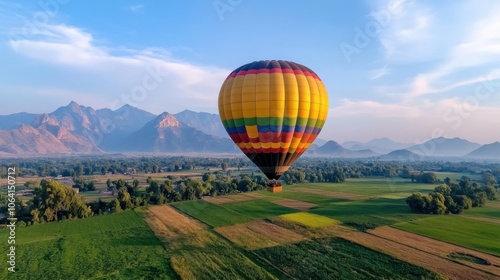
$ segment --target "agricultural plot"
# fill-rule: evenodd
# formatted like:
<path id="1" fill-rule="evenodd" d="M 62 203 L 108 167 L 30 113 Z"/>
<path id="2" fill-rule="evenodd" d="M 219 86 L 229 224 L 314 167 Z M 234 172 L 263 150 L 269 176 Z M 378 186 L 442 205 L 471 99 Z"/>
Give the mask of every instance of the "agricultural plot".
<path id="1" fill-rule="evenodd" d="M 264 195 L 264 199 L 271 200 L 285 199 L 289 199 L 298 200 L 318 205 L 328 205 L 332 203 L 337 202 L 346 201 L 345 199 L 341 199 L 335 198 L 314 194 L 303 192 L 296 191 L 294 186 L 290 188 L 287 186 L 285 186 L 282 192 L 272 193 L 265 191 L 258 192 Z"/>
<path id="2" fill-rule="evenodd" d="M 293 243 L 305 240 L 304 236 L 293 231 L 264 221 L 254 221 L 247 223 L 221 227 L 214 229 L 219 233 L 238 246 L 245 248 L 250 250 L 276 246 L 288 243 Z"/>
<path id="3" fill-rule="evenodd" d="M 203 199 L 214 204 L 219 205 L 229 203 L 233 203 L 249 201 L 258 199 L 262 197 L 262 195 L 258 193 L 250 192 L 249 193 L 245 193 L 233 195 L 229 195 L 217 197 L 206 197 Z"/>
<path id="4" fill-rule="evenodd" d="M 351 193 L 369 197 L 405 198 L 415 192 L 427 193 L 431 191 L 435 188 L 436 184 L 431 184 L 411 183 L 410 179 L 405 179 L 397 177 L 391 178 L 368 178 L 350 179 L 342 183 L 313 183 L 305 185 L 298 185 L 297 188 L 302 188 L 304 187 L 316 189 L 346 193 Z"/>
<path id="5" fill-rule="evenodd" d="M 173 204 L 173 206 L 191 216 L 196 218 L 213 227 L 217 227 L 249 222 L 250 221 L 257 220 L 289 213 L 296 212 L 296 210 L 269 202 L 265 200 L 258 200 L 246 202 L 217 205 L 201 200 L 195 200 L 187 202 Z"/>
<path id="6" fill-rule="evenodd" d="M 175 237 L 180 235 L 184 235 L 197 232 L 205 228 L 198 222 L 194 220 L 189 218 L 175 210 L 171 207 L 166 205 L 162 205 L 160 206 L 154 206 L 150 207 L 146 213 L 145 219 L 147 222 L 156 233 L 161 233 L 161 237 L 168 238 Z"/>
<path id="7" fill-rule="evenodd" d="M 258 279 L 272 279 L 276 278 L 260 266 L 256 264 L 231 244 L 207 229 L 203 228 L 202 224 L 195 220 L 187 217 L 167 205 L 154 207 L 149 213 L 145 213 L 147 220 L 157 236 L 162 237 L 172 233 L 179 233 L 169 238 L 162 238 L 167 250 L 167 255 L 175 272 L 183 279 L 239 279 L 243 278 Z M 163 232 L 166 228 L 168 233 Z M 160 222 L 163 226 L 159 226 Z"/>
<path id="8" fill-rule="evenodd" d="M 299 212 L 297 213 L 286 214 L 279 217 L 281 217 L 281 218 L 304 225 L 308 227 L 321 227 L 335 225 L 341 223 L 337 221 L 323 216 L 321 216 L 306 212 Z"/>
<path id="9" fill-rule="evenodd" d="M 336 191 L 325 190 L 310 188 L 297 188 L 294 190 L 301 192 L 309 193 L 327 197 L 346 200 L 360 200 L 365 199 L 368 197 L 361 195 L 357 194 L 340 192 Z"/>
<path id="10" fill-rule="evenodd" d="M 467 266 L 493 274 L 500 277 L 500 257 L 495 256 L 448 243 L 408 232 L 389 227 L 383 226 L 367 232 L 373 235 L 399 243 L 443 258 L 447 258 L 461 263 Z M 469 256 L 469 259 L 462 258 L 461 260 L 458 256 Z"/>
<path id="11" fill-rule="evenodd" d="M 413 213 L 411 211 L 404 201 L 404 199 L 397 199 L 376 198 L 366 200 L 341 202 L 322 207 L 311 209 L 310 212 L 319 215 L 329 217 L 333 219 L 341 221 L 345 225 L 353 227 L 359 230 L 371 229 L 379 226 L 392 224 L 420 219 L 426 216 Z"/>
<path id="12" fill-rule="evenodd" d="M 281 199 L 277 200 L 270 201 L 272 202 L 279 205 L 298 210 L 302 211 L 306 211 L 316 206 L 318 206 L 317 205 L 310 203 L 297 200 L 289 199 Z"/>
<path id="13" fill-rule="evenodd" d="M 0 270 L 0 279 L 118 279 L 122 278 L 133 279 L 141 278 L 154 279 L 173 279 L 177 278 L 168 260 L 166 252 L 159 241 L 140 215 L 133 211 L 126 211 L 121 213 L 99 216 L 85 219 L 43 224 L 24 228 L 17 228 L 16 243 L 16 273 L 10 273 L 5 269 Z M 8 233 L 6 230 L 0 230 L 0 238 L 5 241 Z M 0 261 L 6 264 L 6 257 L 3 253 Z M 5 245 L 1 250 L 6 251 Z"/>
<path id="14" fill-rule="evenodd" d="M 500 222 L 500 204 L 488 201 L 485 207 L 476 207 L 471 209 L 464 212 L 464 214 L 480 217 L 490 218 L 494 219 L 498 219 Z"/>
<path id="15" fill-rule="evenodd" d="M 281 269 L 287 274 L 297 279 L 440 279 L 437 274 L 417 266 L 413 265 L 353 243 L 340 238 L 324 238 L 305 241 L 296 244 L 266 248 L 254 251 L 258 255 L 266 259 Z"/>
<path id="16" fill-rule="evenodd" d="M 496 276 L 461 264 L 439 256 L 437 256 L 422 250 L 384 238 L 363 232 L 355 232 L 345 235 L 340 236 L 345 239 L 363 246 L 391 256 L 399 260 L 405 261 L 440 273 L 448 278 L 455 279 L 480 280 L 498 279 Z M 404 276 L 404 272 L 400 271 L 399 274 Z M 398 267 L 394 269 L 398 272 Z"/>
<path id="17" fill-rule="evenodd" d="M 423 219 L 415 221 L 396 224 L 394 227 L 436 239 L 452 243 L 469 248 L 500 256 L 500 224 L 491 223 L 483 221 L 479 221 L 451 215 L 444 216 L 433 216 Z"/>

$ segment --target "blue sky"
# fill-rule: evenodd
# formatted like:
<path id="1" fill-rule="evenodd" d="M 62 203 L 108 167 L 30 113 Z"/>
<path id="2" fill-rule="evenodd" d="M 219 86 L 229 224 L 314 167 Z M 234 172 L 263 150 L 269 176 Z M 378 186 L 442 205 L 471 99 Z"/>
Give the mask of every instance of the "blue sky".
<path id="1" fill-rule="evenodd" d="M 172 1 L 106 1 L 42 0 L 38 1 L 0 1 L 0 91 L 2 98 L 1 115 L 24 111 L 36 113 L 49 112 L 72 101 L 95 108 L 118 108 L 126 103 L 156 114 L 166 111 L 176 113 L 185 109 L 217 113 L 217 99 L 219 88 L 227 75 L 242 64 L 261 59 L 285 59 L 303 64 L 314 70 L 324 81 L 330 96 L 329 116 L 320 137 L 341 142 L 349 140 L 367 141 L 377 137 L 387 137 L 402 142 L 419 143 L 438 136 L 465 138 L 478 143 L 490 143 L 500 140 L 500 23 L 500 1 L 432 1 L 428 0 L 316 1 L 214 0 Z"/>

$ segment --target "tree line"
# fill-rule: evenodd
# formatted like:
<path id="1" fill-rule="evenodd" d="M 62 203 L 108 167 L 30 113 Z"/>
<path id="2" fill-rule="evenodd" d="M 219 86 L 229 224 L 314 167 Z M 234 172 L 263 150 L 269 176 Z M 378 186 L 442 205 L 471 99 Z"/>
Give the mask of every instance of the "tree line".
<path id="1" fill-rule="evenodd" d="M 496 200 L 496 190 L 491 184 L 481 185 L 480 183 L 474 182 L 467 176 L 462 176 L 458 182 L 454 182 L 448 177 L 444 180 L 444 184 L 435 187 L 434 191 L 426 195 L 418 192 L 413 194 L 406 199 L 406 202 L 413 211 L 418 213 L 441 214 L 446 214 L 450 213 L 455 214 L 459 214 L 472 207 L 479 207 L 484 206 L 487 200 Z"/>

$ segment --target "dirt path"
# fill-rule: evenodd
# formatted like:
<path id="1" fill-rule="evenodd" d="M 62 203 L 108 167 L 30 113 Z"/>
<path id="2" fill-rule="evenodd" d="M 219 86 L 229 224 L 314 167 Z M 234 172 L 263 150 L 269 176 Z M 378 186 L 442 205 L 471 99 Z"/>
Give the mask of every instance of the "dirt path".
<path id="1" fill-rule="evenodd" d="M 350 193 L 341 192 L 324 190 L 319 189 L 307 188 L 296 188 L 295 191 L 310 193 L 328 197 L 344 199 L 351 200 L 361 200 L 369 198 L 366 196 Z"/>
<path id="2" fill-rule="evenodd" d="M 498 267 L 492 266 L 481 266 L 482 270 L 472 266 L 477 264 L 467 262 L 467 266 L 450 260 L 446 258 L 447 252 L 451 252 L 457 247 L 462 250 L 458 252 L 464 252 L 464 248 L 456 246 L 450 244 L 387 227 L 381 227 L 367 233 L 363 232 L 347 232 L 339 235 L 340 237 L 408 262 L 437 272 L 451 279 L 478 280 L 491 279 L 499 279 L 499 277 L 485 272 L 484 270 L 490 271 L 490 273 L 497 273 Z M 486 254 L 471 250 L 475 255 L 485 257 Z M 494 257 L 488 255 L 488 260 L 496 263 L 498 260 Z M 442 245 L 446 250 L 439 249 Z"/>

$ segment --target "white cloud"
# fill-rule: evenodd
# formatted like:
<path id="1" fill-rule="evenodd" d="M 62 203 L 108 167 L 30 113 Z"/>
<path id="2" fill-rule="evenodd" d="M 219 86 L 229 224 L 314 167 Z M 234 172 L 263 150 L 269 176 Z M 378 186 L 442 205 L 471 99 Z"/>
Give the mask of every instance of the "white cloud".
<path id="1" fill-rule="evenodd" d="M 390 72 L 389 68 L 386 66 L 384 66 L 384 67 L 372 70 L 370 73 L 369 77 L 371 80 L 375 80 L 380 78 L 386 75 Z"/>
<path id="2" fill-rule="evenodd" d="M 82 90 L 100 98 L 107 99 L 109 106 L 105 104 L 101 107 L 117 107 L 127 103 L 157 113 L 165 111 L 176 112 L 188 108 L 194 110 L 215 111 L 220 86 L 230 71 L 222 68 L 198 65 L 173 59 L 168 51 L 152 48 L 144 50 L 116 50 L 105 46 L 99 46 L 94 43 L 94 38 L 90 33 L 74 27 L 63 25 L 47 25 L 42 28 L 44 32 L 32 39 L 23 38 L 10 41 L 10 45 L 18 53 L 55 66 L 68 71 L 68 78 L 78 80 L 78 82 L 89 81 Z M 68 92 L 68 99 L 77 101 L 84 96 L 76 95 L 69 87 Z M 56 77 L 50 77 L 55 80 L 53 84 L 59 84 Z M 122 55 L 115 55 L 118 51 Z"/>
<path id="3" fill-rule="evenodd" d="M 480 5 L 463 2 L 447 7 L 430 2 L 394 0 L 382 0 L 374 7 L 372 15 L 375 18 L 385 11 L 392 11 L 391 16 L 385 22 L 387 26 L 378 34 L 378 38 L 383 48 L 384 62 L 397 76 L 399 67 L 409 67 L 405 70 L 407 77 L 402 77 L 397 84 L 383 86 L 386 90 L 385 96 L 398 96 L 406 104 L 413 104 L 425 96 L 431 94 L 435 96 L 444 93 L 461 96 L 472 94 L 459 88 L 477 85 L 476 88 L 486 81 L 499 79 L 500 65 L 500 22 L 498 18 L 500 11 L 500 3 L 496 1 L 489 1 Z M 380 72 L 372 71 L 370 79 L 377 78 Z M 420 63 L 416 68 L 411 68 L 415 62 Z M 393 10 L 388 7 L 399 7 Z"/>
<path id="4" fill-rule="evenodd" d="M 369 100 L 358 101 L 354 101 L 347 99 L 343 99 L 340 105 L 331 109 L 329 116 L 363 116 L 373 118 L 417 118 L 421 116 L 421 112 L 419 108 L 415 106 L 410 106 L 399 104 L 394 104 L 382 103 Z"/>
<path id="5" fill-rule="evenodd" d="M 359 140 L 368 141 L 377 137 L 387 137 L 399 141 L 411 143 L 421 143 L 430 139 L 442 136 L 451 138 L 459 137 L 484 144 L 498 141 L 498 135 L 484 132 L 500 125 L 500 109 L 487 105 L 487 100 L 454 97 L 436 101 L 425 99 L 410 105 L 399 103 L 387 104 L 367 100 L 355 101 L 344 99 L 340 105 L 331 109 L 320 137 L 326 139 L 333 139 L 337 141 Z"/>
<path id="6" fill-rule="evenodd" d="M 380 32 L 378 38 L 383 48 L 386 59 L 400 61 L 412 61 L 426 59 L 435 51 L 434 46 L 425 43 L 432 41 L 434 37 L 432 26 L 434 20 L 434 16 L 427 7 L 419 2 L 412 0 L 389 0 L 385 1 L 380 1 L 372 13 L 372 17 L 376 19 L 382 27 Z"/>

